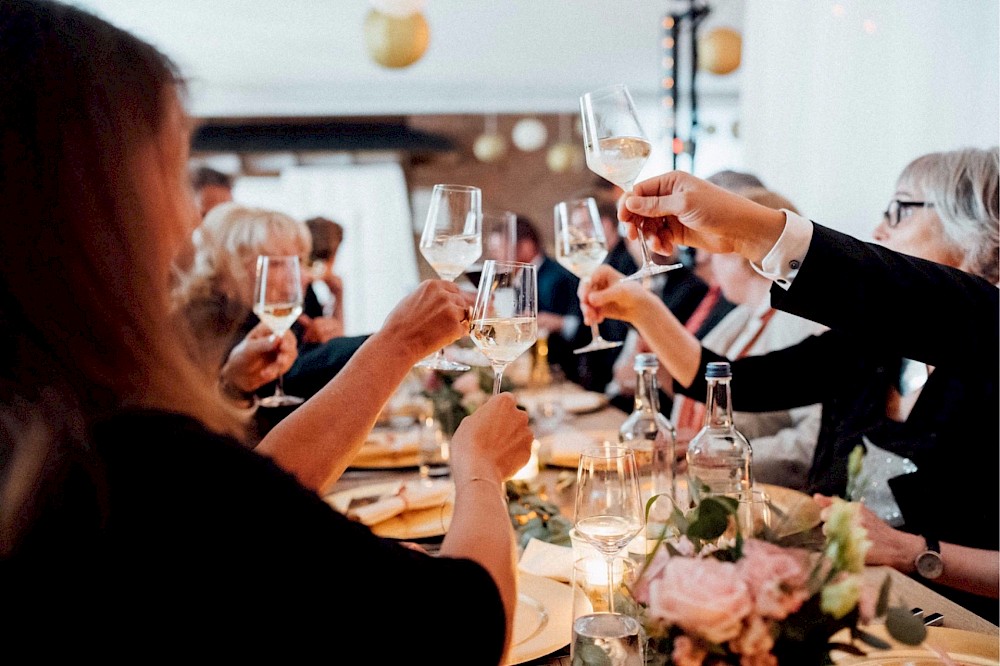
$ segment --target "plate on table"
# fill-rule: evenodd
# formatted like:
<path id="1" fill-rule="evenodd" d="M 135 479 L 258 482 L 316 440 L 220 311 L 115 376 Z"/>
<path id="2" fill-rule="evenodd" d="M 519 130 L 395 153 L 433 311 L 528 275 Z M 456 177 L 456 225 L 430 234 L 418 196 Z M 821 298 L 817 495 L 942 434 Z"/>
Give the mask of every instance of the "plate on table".
<path id="1" fill-rule="evenodd" d="M 960 666 L 1000 666 L 1000 639 L 994 635 L 943 627 L 928 627 L 928 634 L 923 646 L 909 646 L 897 642 L 889 636 L 883 626 L 865 627 L 866 631 L 886 640 L 893 645 L 889 650 L 880 650 L 864 647 L 870 652 L 863 656 L 855 656 L 840 652 L 832 653 L 834 664 L 846 666 L 938 666 L 945 663 L 940 656 L 927 646 L 933 646 L 945 652 L 954 663 Z M 837 640 L 846 640 L 847 636 L 844 634 L 833 637 Z"/>
<path id="2" fill-rule="evenodd" d="M 370 434 L 349 465 L 353 469 L 383 470 L 398 469 L 416 469 L 419 465 L 419 429 L 399 430 L 376 428 Z"/>
<path id="3" fill-rule="evenodd" d="M 548 465 L 556 467 L 577 468 L 581 452 L 586 448 L 592 446 L 598 446 L 607 441 L 614 443 L 618 443 L 618 430 L 580 430 L 564 429 L 557 432 L 539 438 L 541 448 L 547 451 L 546 460 Z"/>
<path id="4" fill-rule="evenodd" d="M 785 515 L 784 519 L 774 513 L 771 517 L 771 524 L 778 537 L 782 537 L 808 531 L 819 525 L 822 521 L 821 516 L 821 509 L 811 496 L 801 491 L 770 484 L 755 484 L 755 486 L 763 489 L 770 499 L 773 506 Z"/>
<path id="5" fill-rule="evenodd" d="M 558 403 L 566 413 L 577 415 L 593 412 L 602 408 L 608 404 L 608 398 L 602 393 L 590 391 L 558 389 L 544 389 L 522 391 L 518 393 L 518 401 L 526 407 L 531 414 L 537 412 L 539 406 L 545 403 Z"/>
<path id="6" fill-rule="evenodd" d="M 372 532 L 380 537 L 402 540 L 414 540 L 445 536 L 453 514 L 454 498 L 453 493 L 443 506 L 408 511 L 371 526 Z M 377 498 L 394 494 L 400 487 L 400 481 L 393 481 L 362 486 L 348 490 L 333 493 L 324 497 L 325 501 L 340 512 L 346 514 L 351 505 L 352 500 L 359 500 Z"/>
<path id="7" fill-rule="evenodd" d="M 514 620 L 511 649 L 506 664 L 511 666 L 542 657 L 567 646 L 572 638 L 573 594 L 569 585 L 521 571 L 518 575 L 518 597 Z"/>

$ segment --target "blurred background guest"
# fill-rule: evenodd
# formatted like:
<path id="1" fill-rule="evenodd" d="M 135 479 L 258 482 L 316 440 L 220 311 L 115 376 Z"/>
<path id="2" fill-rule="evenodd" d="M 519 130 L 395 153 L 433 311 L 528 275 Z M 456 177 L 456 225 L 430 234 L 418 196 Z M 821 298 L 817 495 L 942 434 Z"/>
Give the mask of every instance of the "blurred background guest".
<path id="1" fill-rule="evenodd" d="M 213 208 L 222 203 L 233 201 L 233 178 L 227 174 L 207 166 L 200 166 L 193 171 L 191 179 L 197 205 L 202 219 Z"/>
<path id="2" fill-rule="evenodd" d="M 307 264 L 303 269 L 308 284 L 304 297 L 303 316 L 299 319 L 308 331 L 303 342 L 324 342 L 331 338 L 342 336 L 344 331 L 343 300 L 343 279 L 333 271 L 337 253 L 343 241 L 343 226 L 325 217 L 313 217 L 304 221 L 309 230 L 312 242 Z"/>

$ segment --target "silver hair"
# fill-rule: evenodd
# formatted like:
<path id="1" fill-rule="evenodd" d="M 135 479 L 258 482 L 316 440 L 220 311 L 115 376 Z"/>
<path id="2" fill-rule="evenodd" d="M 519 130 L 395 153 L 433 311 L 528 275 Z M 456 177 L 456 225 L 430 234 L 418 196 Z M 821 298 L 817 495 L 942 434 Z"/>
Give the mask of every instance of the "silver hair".
<path id="1" fill-rule="evenodd" d="M 1000 201 L 1000 150 L 994 147 L 986 150 L 971 148 L 926 154 L 913 160 L 901 173 L 899 182 L 911 185 L 919 189 L 925 201 L 932 203 L 946 237 L 964 256 L 962 268 L 968 272 L 982 277 L 996 285 L 1000 279 Z"/>

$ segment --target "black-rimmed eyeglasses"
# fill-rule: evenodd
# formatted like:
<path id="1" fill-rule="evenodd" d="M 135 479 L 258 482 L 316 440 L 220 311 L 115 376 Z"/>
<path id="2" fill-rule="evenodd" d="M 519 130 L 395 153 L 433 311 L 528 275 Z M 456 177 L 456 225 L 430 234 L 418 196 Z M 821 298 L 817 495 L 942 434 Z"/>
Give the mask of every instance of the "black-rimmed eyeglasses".
<path id="1" fill-rule="evenodd" d="M 932 207 L 935 205 L 931 202 L 892 199 L 883 214 L 883 218 L 889 227 L 893 228 L 897 227 L 901 220 L 911 216 L 913 208 Z"/>

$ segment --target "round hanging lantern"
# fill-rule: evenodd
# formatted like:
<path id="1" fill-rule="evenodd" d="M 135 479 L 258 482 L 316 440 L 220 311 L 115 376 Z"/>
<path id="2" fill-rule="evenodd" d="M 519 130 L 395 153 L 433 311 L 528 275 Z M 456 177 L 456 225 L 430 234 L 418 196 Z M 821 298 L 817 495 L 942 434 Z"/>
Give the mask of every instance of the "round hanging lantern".
<path id="1" fill-rule="evenodd" d="M 503 158 L 507 151 L 507 143 L 504 137 L 497 133 L 485 133 L 477 137 L 473 145 L 473 153 L 478 160 L 485 163 L 493 163 Z"/>
<path id="2" fill-rule="evenodd" d="M 517 148 L 525 152 L 531 152 L 539 149 L 545 144 L 548 134 L 545 125 L 539 120 L 535 118 L 524 118 L 516 123 L 512 130 L 512 141 Z"/>
<path id="3" fill-rule="evenodd" d="M 725 75 L 734 71 L 740 66 L 741 58 L 742 39 L 740 33 L 733 29 L 720 27 L 710 30 L 698 40 L 698 58 L 700 67 L 714 74 Z"/>
<path id="4" fill-rule="evenodd" d="M 418 11 L 405 15 L 398 15 L 403 9 L 394 5 L 395 13 L 387 13 L 376 7 L 368 12 L 365 24 L 365 37 L 370 56 L 380 65 L 390 68 L 402 68 L 413 64 L 423 56 L 429 44 L 429 26 L 423 15 Z M 383 0 L 378 5 L 389 4 Z"/>
<path id="5" fill-rule="evenodd" d="M 560 142 L 553 145 L 549 150 L 546 157 L 547 164 L 550 170 L 555 173 L 563 173 L 582 165 L 583 158 L 582 149 L 576 143 L 564 142 Z"/>

